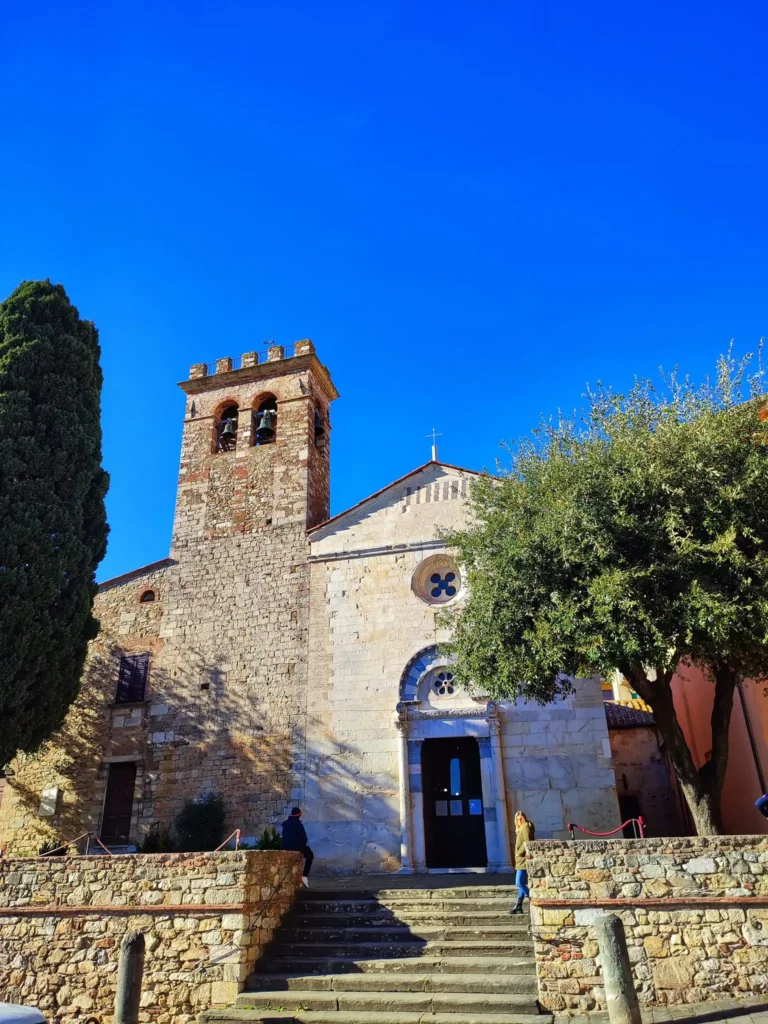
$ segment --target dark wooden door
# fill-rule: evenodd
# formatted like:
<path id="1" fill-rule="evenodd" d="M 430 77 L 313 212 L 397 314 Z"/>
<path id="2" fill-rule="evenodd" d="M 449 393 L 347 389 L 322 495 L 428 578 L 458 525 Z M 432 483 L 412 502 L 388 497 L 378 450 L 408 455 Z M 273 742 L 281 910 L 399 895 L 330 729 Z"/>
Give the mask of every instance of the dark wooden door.
<path id="1" fill-rule="evenodd" d="M 466 867 L 486 867 L 487 861 L 479 750 L 477 741 L 471 737 L 452 740 L 425 740 L 422 747 L 422 772 L 427 866 L 431 868 Z"/>
<path id="2" fill-rule="evenodd" d="M 129 839 L 136 773 L 136 762 L 120 762 L 109 765 L 109 770 L 100 838 L 106 843 L 127 844 Z"/>

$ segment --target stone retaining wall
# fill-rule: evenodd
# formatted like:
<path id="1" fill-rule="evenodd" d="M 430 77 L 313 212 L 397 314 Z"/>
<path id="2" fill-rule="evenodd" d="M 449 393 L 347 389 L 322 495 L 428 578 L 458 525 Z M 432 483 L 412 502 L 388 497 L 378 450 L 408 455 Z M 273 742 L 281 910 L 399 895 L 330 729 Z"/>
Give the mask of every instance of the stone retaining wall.
<path id="1" fill-rule="evenodd" d="M 648 1004 L 685 1004 L 723 997 L 768 992 L 768 836 L 724 836 L 668 839 L 534 842 L 528 845 L 532 900 L 531 910 L 540 1001 L 548 1010 L 574 1013 L 605 1007 L 593 922 L 596 915 L 607 912 L 619 914 L 624 924 L 637 991 L 641 1002 Z"/>
<path id="2" fill-rule="evenodd" d="M 231 1003 L 291 904 L 301 880 L 301 856 L 295 853 L 247 851 L 217 853 L 0 859 L 0 1000 L 37 1005 L 53 1023 L 78 1024 L 94 1015 L 102 1024 L 112 1021 L 120 940 L 130 928 L 143 932 L 147 941 L 140 1021 L 156 1024 L 189 1024 L 200 1010 Z"/>

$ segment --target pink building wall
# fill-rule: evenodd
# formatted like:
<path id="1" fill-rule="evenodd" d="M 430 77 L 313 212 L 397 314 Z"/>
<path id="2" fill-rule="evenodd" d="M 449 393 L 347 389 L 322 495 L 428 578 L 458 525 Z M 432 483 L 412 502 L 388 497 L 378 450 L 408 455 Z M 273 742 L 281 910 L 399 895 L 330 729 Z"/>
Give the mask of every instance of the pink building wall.
<path id="1" fill-rule="evenodd" d="M 763 818 L 754 807 L 754 801 L 763 793 L 741 701 L 738 692 L 735 696 L 730 731 L 730 752 L 722 803 L 724 828 L 728 834 L 768 834 L 768 819 Z M 714 696 L 714 687 L 697 668 L 682 667 L 671 683 L 678 717 L 697 766 L 701 766 L 706 760 L 711 748 L 711 731 L 710 720 Z M 768 684 L 745 680 L 741 687 L 759 764 L 768 785 Z"/>

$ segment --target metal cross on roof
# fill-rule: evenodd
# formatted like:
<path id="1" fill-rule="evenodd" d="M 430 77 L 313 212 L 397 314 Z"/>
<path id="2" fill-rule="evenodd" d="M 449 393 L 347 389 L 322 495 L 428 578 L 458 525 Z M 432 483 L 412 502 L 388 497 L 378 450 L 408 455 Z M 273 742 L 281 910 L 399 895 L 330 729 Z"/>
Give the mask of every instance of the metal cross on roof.
<path id="1" fill-rule="evenodd" d="M 432 432 L 425 436 L 432 439 L 432 452 L 431 459 L 434 463 L 438 461 L 438 451 L 436 442 L 436 438 L 443 435 L 439 432 L 436 432 L 434 426 Z"/>

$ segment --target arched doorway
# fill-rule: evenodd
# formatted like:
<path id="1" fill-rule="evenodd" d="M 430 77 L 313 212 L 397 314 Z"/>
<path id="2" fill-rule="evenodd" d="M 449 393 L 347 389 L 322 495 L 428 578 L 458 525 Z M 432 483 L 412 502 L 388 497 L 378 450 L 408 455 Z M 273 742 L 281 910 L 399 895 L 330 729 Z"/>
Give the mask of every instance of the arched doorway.
<path id="1" fill-rule="evenodd" d="M 500 739 L 500 724 L 496 705 L 485 698 L 476 698 L 458 686 L 454 678 L 451 661 L 432 646 L 415 654 L 402 674 L 396 724 L 399 734 L 401 849 L 402 871 L 480 870 L 511 871 L 510 850 Z"/>
<path id="2" fill-rule="evenodd" d="M 470 737 L 427 739 L 422 744 L 421 756 L 426 864 L 429 868 L 485 867 L 488 863 L 482 785 L 480 751 L 477 739 Z"/>

